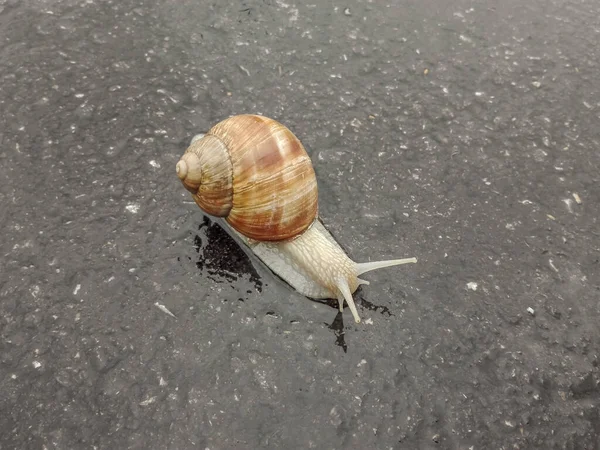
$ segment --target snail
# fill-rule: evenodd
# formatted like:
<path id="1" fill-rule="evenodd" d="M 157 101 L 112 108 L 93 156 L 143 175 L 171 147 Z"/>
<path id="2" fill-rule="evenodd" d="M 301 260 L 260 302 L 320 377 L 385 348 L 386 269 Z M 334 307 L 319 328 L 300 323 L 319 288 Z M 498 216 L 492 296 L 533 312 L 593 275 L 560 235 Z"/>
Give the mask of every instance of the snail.
<path id="1" fill-rule="evenodd" d="M 301 142 L 288 128 L 276 121 L 259 115 L 238 115 L 226 119 L 213 126 L 206 134 L 195 137 L 176 165 L 177 175 L 198 206 L 208 215 L 224 218 L 225 225 L 269 268 L 302 295 L 315 299 L 336 298 L 339 303 L 341 312 L 346 301 L 356 322 L 361 322 L 352 295 L 360 285 L 370 283 L 358 277 L 365 272 L 391 266 L 417 262 L 415 258 L 359 263 L 352 261 L 318 219 L 318 193 L 316 177 L 311 161 Z"/>

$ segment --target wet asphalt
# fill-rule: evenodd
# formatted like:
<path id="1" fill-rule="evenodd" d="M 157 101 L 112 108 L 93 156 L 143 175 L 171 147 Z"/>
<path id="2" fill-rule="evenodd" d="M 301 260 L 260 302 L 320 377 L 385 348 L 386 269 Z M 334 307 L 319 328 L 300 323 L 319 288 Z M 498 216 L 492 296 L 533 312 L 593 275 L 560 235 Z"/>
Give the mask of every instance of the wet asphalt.
<path id="1" fill-rule="evenodd" d="M 276 0 L 230 1 L 0 1 L 0 449 L 244 449 L 267 448 L 374 449 L 600 449 L 600 3 L 591 0 L 469 1 L 334 1 L 305 3 Z M 174 165 L 194 135 L 229 115 L 256 112 L 284 122 L 305 143 L 318 175 L 321 219 L 351 257 L 359 261 L 416 256 L 419 263 L 364 275 L 372 283 L 354 295 L 364 323 L 355 324 L 348 310 L 339 315 L 334 302 L 315 302 L 300 296 L 242 249 L 195 205 L 175 175 Z"/>

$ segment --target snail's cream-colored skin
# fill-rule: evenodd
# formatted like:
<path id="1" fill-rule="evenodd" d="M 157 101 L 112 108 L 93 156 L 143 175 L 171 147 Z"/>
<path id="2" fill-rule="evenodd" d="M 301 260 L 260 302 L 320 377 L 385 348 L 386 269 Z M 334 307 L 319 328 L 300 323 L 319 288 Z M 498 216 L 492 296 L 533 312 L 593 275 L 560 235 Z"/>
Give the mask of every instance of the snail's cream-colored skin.
<path id="1" fill-rule="evenodd" d="M 270 119 L 259 116 L 243 115 L 230 118 L 216 125 L 207 134 L 194 137 L 190 146 L 177 165 L 177 173 L 186 188 L 192 192 L 195 201 L 206 213 L 225 218 L 221 222 L 266 265 L 301 294 L 314 299 L 337 298 L 342 312 L 344 300 L 348 305 L 356 322 L 361 321 L 352 296 L 360 284 L 370 284 L 358 277 L 363 273 L 384 267 L 417 262 L 416 258 L 360 263 L 352 261 L 318 219 L 316 178 L 308 157 L 299 140 L 284 126 Z"/>
<path id="2" fill-rule="evenodd" d="M 296 239 L 288 242 L 277 243 L 259 242 L 249 240 L 231 228 L 238 237 L 273 271 L 300 293 L 310 298 L 318 299 L 337 298 L 341 312 L 345 300 L 348 305 L 356 322 L 360 323 L 360 317 L 356 308 L 352 295 L 361 284 L 369 285 L 368 281 L 358 278 L 360 274 L 376 269 L 390 266 L 417 262 L 416 258 L 371 262 L 373 263 L 356 263 L 350 259 L 333 238 L 320 221 L 316 220 L 308 230 Z"/>

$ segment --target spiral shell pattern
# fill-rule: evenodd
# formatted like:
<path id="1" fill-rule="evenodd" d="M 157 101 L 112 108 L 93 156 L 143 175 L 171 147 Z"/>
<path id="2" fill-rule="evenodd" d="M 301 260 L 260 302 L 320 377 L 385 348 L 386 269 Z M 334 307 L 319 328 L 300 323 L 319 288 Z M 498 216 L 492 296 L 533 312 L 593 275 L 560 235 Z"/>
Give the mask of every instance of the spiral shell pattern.
<path id="1" fill-rule="evenodd" d="M 191 191 L 197 204 L 209 214 L 221 216 L 236 230 L 247 237 L 259 241 L 279 241 L 291 239 L 303 233 L 317 219 L 318 205 L 318 192 L 316 178 L 311 161 L 302 144 L 289 129 L 272 119 L 255 115 L 237 115 L 224 120 L 210 129 L 206 136 L 191 145 L 178 163 L 177 172 L 185 187 Z"/>

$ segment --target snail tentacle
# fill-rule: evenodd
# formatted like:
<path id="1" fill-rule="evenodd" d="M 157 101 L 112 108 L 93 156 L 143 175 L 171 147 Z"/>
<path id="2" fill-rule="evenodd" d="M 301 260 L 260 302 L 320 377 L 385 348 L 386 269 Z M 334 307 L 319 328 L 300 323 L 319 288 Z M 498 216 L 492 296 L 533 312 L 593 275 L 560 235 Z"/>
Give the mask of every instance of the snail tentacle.
<path id="1" fill-rule="evenodd" d="M 337 283 L 337 287 L 342 295 L 338 297 L 340 307 L 340 311 L 343 311 L 343 304 L 345 300 L 349 307 L 356 323 L 362 322 L 358 313 L 347 281 L 343 278 L 338 278 Z"/>
<path id="2" fill-rule="evenodd" d="M 410 263 L 416 263 L 417 259 L 413 257 L 412 258 L 408 258 L 392 260 L 386 260 L 370 262 L 362 263 L 355 263 L 355 265 L 357 276 L 367 272 L 383 268 L 392 266 L 405 264 Z"/>

